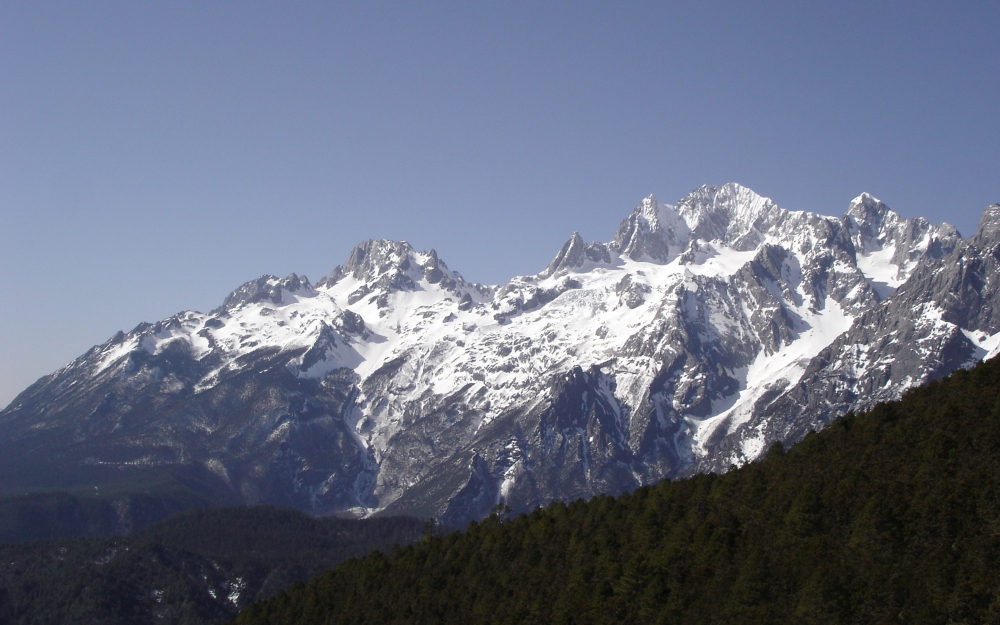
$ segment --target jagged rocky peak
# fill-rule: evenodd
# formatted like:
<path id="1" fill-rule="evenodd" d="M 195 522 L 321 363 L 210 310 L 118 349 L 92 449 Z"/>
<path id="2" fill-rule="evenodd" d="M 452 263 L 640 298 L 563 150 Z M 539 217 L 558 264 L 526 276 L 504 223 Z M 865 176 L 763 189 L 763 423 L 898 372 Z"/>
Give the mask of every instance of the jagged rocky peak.
<path id="1" fill-rule="evenodd" d="M 439 259 L 436 250 L 432 249 L 424 254 L 425 258 L 422 265 L 424 278 L 431 284 L 437 284 L 445 277 L 445 273 L 447 266 L 443 261 Z"/>
<path id="2" fill-rule="evenodd" d="M 905 280 L 921 257 L 939 258 L 953 251 L 961 240 L 961 235 L 954 227 L 946 223 L 939 225 L 932 224 L 922 217 L 907 219 L 868 193 L 863 193 L 852 201 L 843 219 L 857 253 L 863 257 L 880 254 L 890 263 L 898 268 L 896 280 Z"/>
<path id="3" fill-rule="evenodd" d="M 898 223 L 900 216 L 878 199 L 865 192 L 851 201 L 849 208 L 845 216 L 848 226 L 852 233 L 857 233 L 863 246 L 865 239 L 877 239 L 879 234 L 884 231 L 886 225 L 893 227 Z M 864 247 L 860 247 L 858 251 L 864 251 Z"/>
<path id="4" fill-rule="evenodd" d="M 654 196 L 650 195 L 642 200 L 641 204 L 620 225 L 611 243 L 608 248 L 612 251 L 635 260 L 643 260 L 660 263 L 669 263 L 682 251 L 688 240 L 689 228 L 672 206 L 659 204 Z"/>
<path id="5" fill-rule="evenodd" d="M 585 258 L 585 250 L 586 246 L 578 232 L 574 232 L 572 235 L 561 248 L 557 255 L 542 274 L 544 276 L 552 275 L 557 271 L 563 269 L 568 269 L 580 267 L 584 264 Z"/>
<path id="6" fill-rule="evenodd" d="M 341 275 L 350 275 L 359 281 L 368 282 L 376 280 L 389 273 L 408 272 L 413 269 L 411 258 L 415 252 L 411 245 L 404 241 L 394 241 L 382 239 L 373 239 L 362 242 L 353 249 L 344 264 L 339 268 Z"/>
<path id="7" fill-rule="evenodd" d="M 449 269 L 445 261 L 439 258 L 435 249 L 425 252 L 417 253 L 412 256 L 421 269 L 423 278 L 426 282 L 456 295 L 462 299 L 463 304 L 467 306 L 474 299 L 478 301 L 491 297 L 494 290 L 492 287 L 467 282 L 459 272 Z"/>
<path id="8" fill-rule="evenodd" d="M 692 237 L 706 241 L 722 241 L 739 250 L 751 250 L 763 243 L 764 237 L 788 212 L 778 206 L 771 200 L 737 183 L 728 183 L 718 187 L 707 185 L 700 187 L 678 202 L 677 211 L 690 230 Z"/>
<path id="9" fill-rule="evenodd" d="M 975 234 L 972 239 L 973 243 L 978 246 L 984 248 L 991 248 L 1000 242 L 1000 204 L 995 203 L 986 208 L 982 215 Z"/>
<path id="10" fill-rule="evenodd" d="M 374 291 L 385 293 L 416 289 L 415 281 L 424 276 L 424 270 L 416 252 L 408 242 L 382 239 L 369 239 L 357 245 L 350 253 L 346 261 L 318 283 L 317 287 L 331 287 L 344 278 L 349 276 L 361 283 L 356 297 L 352 303 Z M 434 256 L 436 262 L 436 252 Z"/>
<path id="11" fill-rule="evenodd" d="M 349 276 L 359 284 L 348 299 L 349 306 L 372 294 L 377 294 L 380 309 L 388 306 L 388 294 L 397 292 L 418 290 L 420 280 L 452 294 L 466 302 L 478 302 L 492 296 L 493 287 L 466 282 L 459 272 L 450 270 L 434 249 L 424 252 L 418 252 L 406 241 L 366 240 L 354 248 L 343 265 L 337 267 L 317 284 L 317 288 L 330 288 Z"/>
<path id="12" fill-rule="evenodd" d="M 586 245 L 578 232 L 574 232 L 570 238 L 562 247 L 556 256 L 546 269 L 540 275 L 545 278 L 563 270 L 580 269 L 589 261 L 594 264 L 611 264 L 611 255 L 608 246 L 600 242 L 593 242 Z"/>
<path id="13" fill-rule="evenodd" d="M 294 293 L 303 290 L 312 291 L 313 287 L 305 277 L 293 273 L 283 279 L 270 275 L 265 275 L 242 285 L 227 296 L 221 307 L 213 312 L 228 311 L 253 303 L 268 300 L 275 304 L 281 304 L 284 292 Z"/>

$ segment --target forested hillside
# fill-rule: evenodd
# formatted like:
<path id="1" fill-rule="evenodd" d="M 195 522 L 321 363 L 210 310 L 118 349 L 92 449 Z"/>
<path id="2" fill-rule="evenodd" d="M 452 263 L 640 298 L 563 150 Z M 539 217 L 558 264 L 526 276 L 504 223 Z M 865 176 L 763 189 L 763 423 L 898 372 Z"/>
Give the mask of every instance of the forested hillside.
<path id="1" fill-rule="evenodd" d="M 761 460 L 720 476 L 708 475 L 641 488 L 629 495 L 555 504 L 509 520 L 496 515 L 459 533 L 431 537 L 387 556 L 377 553 L 355 560 L 246 609 L 236 621 L 241 625 L 327 623 L 980 623 L 1000 620 L 1000 358 L 907 393 L 901 401 L 879 405 L 868 413 L 844 416 L 787 451 L 776 445 Z"/>
<path id="2" fill-rule="evenodd" d="M 348 558 L 361 556 L 376 548 L 390 552 L 394 545 L 414 542 L 425 532 L 425 522 L 407 517 L 362 520 L 318 519 L 290 509 L 263 506 L 247 508 L 196 509 L 172 517 L 129 537 L 26 542 L 0 545 L 0 624 L 62 625 L 80 623 L 111 625 L 174 624 L 197 625 L 219 623 L 235 616 L 240 608 L 330 568 Z"/>

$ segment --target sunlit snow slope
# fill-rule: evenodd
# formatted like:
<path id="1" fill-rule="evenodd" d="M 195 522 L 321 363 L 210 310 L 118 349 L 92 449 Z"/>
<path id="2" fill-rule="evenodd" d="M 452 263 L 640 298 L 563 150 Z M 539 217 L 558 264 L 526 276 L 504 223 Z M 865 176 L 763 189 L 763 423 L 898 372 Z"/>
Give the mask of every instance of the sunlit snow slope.
<path id="1" fill-rule="evenodd" d="M 275 501 L 318 511 L 403 512 L 432 515 L 456 525 L 481 516 L 501 500 L 521 510 L 555 499 L 621 492 L 658 479 L 752 461 L 776 440 L 790 442 L 845 410 L 896 397 L 906 388 L 988 356 L 1000 346 L 998 317 L 982 306 L 996 297 L 996 210 L 988 209 L 977 236 L 964 241 L 953 227 L 905 219 L 866 193 L 855 199 L 842 219 L 783 209 L 739 184 L 700 188 L 672 207 L 647 197 L 622 224 L 610 243 L 586 243 L 574 233 L 544 271 L 494 287 L 468 283 L 431 252 L 417 252 L 404 242 L 368 241 L 354 249 L 345 263 L 314 285 L 303 277 L 263 277 L 242 286 L 212 313 L 188 312 L 117 336 L 24 391 L 0 416 L 8 465 L 33 462 L 26 450 L 52 440 L 66 469 L 100 482 L 106 468 L 199 465 L 244 501 Z"/>

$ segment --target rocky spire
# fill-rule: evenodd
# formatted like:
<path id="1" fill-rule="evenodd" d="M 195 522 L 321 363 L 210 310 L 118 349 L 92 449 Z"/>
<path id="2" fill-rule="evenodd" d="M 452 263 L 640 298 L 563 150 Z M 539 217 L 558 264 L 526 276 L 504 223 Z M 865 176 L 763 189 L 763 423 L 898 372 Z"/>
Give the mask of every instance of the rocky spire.
<path id="1" fill-rule="evenodd" d="M 621 224 L 609 246 L 610 250 L 635 260 L 647 260 L 660 263 L 668 263 L 682 251 L 687 242 L 688 228 L 672 207 L 661 205 L 652 194 L 641 201 L 641 204 Z"/>
<path id="2" fill-rule="evenodd" d="M 1000 204 L 992 204 L 983 211 L 976 233 L 973 237 L 973 243 L 978 246 L 985 248 L 991 247 L 1000 242 Z"/>

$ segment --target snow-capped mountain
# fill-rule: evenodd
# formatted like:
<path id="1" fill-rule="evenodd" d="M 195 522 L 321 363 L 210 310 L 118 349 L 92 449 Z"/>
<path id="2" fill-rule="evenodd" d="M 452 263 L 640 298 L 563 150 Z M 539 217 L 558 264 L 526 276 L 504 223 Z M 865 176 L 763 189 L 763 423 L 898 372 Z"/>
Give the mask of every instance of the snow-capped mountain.
<path id="1" fill-rule="evenodd" d="M 989 207 L 975 236 L 965 241 L 953 227 L 906 219 L 865 193 L 854 200 L 842 219 L 785 209 L 737 184 L 700 188 L 670 207 L 649 196 L 625 219 L 609 243 L 585 243 L 575 232 L 544 271 L 497 286 L 472 285 L 433 252 L 417 252 L 405 242 L 367 241 L 353 249 L 345 263 L 314 285 L 301 276 L 259 278 L 238 288 L 210 313 L 188 312 L 120 334 L 28 388 L 0 414 L 0 476 L 16 490 L 105 482 L 125 472 L 182 466 L 199 470 L 204 488 L 246 501 L 284 502 L 314 511 L 397 512 L 432 515 L 452 525 L 483 516 L 501 500 L 518 511 L 551 501 L 627 491 L 644 483 L 752 461 L 774 441 L 792 442 L 841 413 L 899 396 L 904 390 L 990 355 L 1000 344 L 1000 296 L 997 289 L 1000 248 L 1000 206 Z"/>

